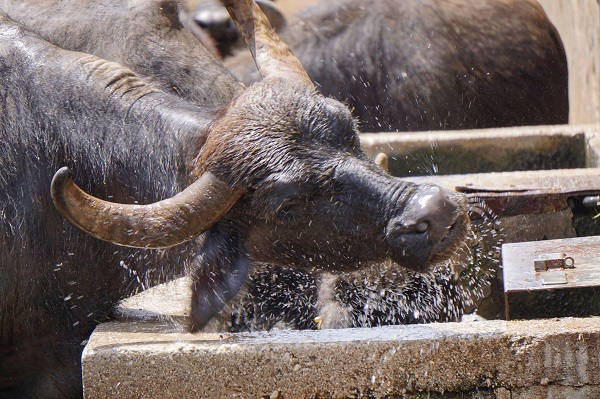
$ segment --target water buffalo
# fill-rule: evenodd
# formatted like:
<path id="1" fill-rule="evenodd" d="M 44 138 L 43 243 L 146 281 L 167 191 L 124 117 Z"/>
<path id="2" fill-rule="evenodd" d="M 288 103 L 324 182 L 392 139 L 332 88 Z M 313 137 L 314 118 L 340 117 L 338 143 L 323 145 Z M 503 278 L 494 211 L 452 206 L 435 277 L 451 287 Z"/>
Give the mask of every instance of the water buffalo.
<path id="1" fill-rule="evenodd" d="M 377 132 L 484 128 L 526 125 L 561 124 L 568 122 L 568 74 L 566 56 L 560 37 L 536 0 L 334 0 L 320 2 L 293 18 L 280 33 L 302 63 L 309 75 L 323 94 L 345 102 L 359 119 L 362 131 Z M 247 54 L 239 54 L 224 61 L 247 83 L 258 78 L 253 62 Z"/>
<path id="2" fill-rule="evenodd" d="M 300 269 L 316 267 L 331 271 L 355 270 L 385 259 L 415 270 L 425 270 L 460 247 L 469 227 L 464 196 L 430 185 L 415 185 L 390 176 L 361 153 L 356 121 L 345 106 L 318 93 L 298 61 L 269 28 L 264 16 L 251 0 L 227 0 L 229 11 L 241 28 L 254 54 L 263 80 L 246 88 L 196 41 L 185 49 L 199 71 L 187 70 L 184 64 L 168 65 L 172 54 L 161 42 L 154 43 L 157 53 L 153 55 L 145 40 L 131 35 L 127 54 L 111 47 L 121 45 L 122 39 L 111 34 L 112 25 L 102 18 L 115 3 L 105 2 L 104 14 L 96 16 L 105 29 L 87 27 L 86 42 L 76 44 L 91 51 L 65 49 L 69 43 L 85 40 L 66 31 L 51 41 L 48 26 L 23 18 L 19 24 L 3 13 L 0 17 L 0 119 L 1 158 L 0 191 L 0 397 L 76 397 L 81 396 L 80 353 L 93 327 L 107 316 L 116 302 L 142 288 L 184 273 L 192 277 L 192 330 L 200 329 L 240 289 L 253 262 L 272 262 Z M 143 1 L 156 14 L 132 13 L 155 18 L 156 26 L 170 26 L 182 35 L 184 28 L 163 13 L 177 16 L 174 0 Z M 3 2 L 2 10 L 14 16 L 28 4 Z M 196 77 L 194 91 L 182 90 L 191 75 Z M 176 91 L 167 83 L 186 76 Z M 144 52 L 145 64 L 131 62 Z M 151 74 L 163 70 L 172 71 L 172 76 Z M 111 61 L 97 55 L 94 51 L 110 55 Z"/>

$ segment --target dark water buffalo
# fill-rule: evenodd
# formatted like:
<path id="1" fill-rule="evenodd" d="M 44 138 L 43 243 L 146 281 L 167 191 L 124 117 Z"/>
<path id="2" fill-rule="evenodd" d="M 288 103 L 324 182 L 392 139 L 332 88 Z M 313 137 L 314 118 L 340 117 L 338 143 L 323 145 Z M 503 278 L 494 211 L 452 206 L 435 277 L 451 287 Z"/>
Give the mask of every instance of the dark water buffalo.
<path id="1" fill-rule="evenodd" d="M 359 119 L 362 131 L 407 131 L 484 128 L 525 125 L 560 124 L 568 122 L 568 78 L 566 56 L 560 37 L 536 0 L 334 0 L 321 2 L 292 19 L 280 33 L 290 46 L 322 93 L 345 102 Z M 247 54 L 227 59 L 225 63 L 247 82 L 256 79 L 255 67 Z"/>
<path id="2" fill-rule="evenodd" d="M 298 268 L 319 267 L 329 271 L 355 270 L 386 259 L 415 270 L 425 270 L 460 247 L 469 226 L 464 196 L 429 185 L 415 185 L 387 175 L 361 152 L 355 120 L 345 106 L 318 93 L 298 61 L 268 28 L 259 9 L 249 1 L 235 1 L 230 11 L 245 33 L 263 80 L 245 89 L 197 42 L 188 42 L 185 31 L 172 16 L 178 14 L 174 1 L 145 1 L 149 14 L 133 9 L 145 27 L 149 18 L 167 34 L 155 36 L 155 55 L 142 35 L 123 39 L 110 31 L 123 28 L 102 18 L 118 3 L 104 2 L 104 13 L 95 16 L 104 30 L 85 21 L 86 38 L 76 37 L 76 24 L 63 31 L 21 15 L 22 26 L 3 14 L 0 18 L 0 119 L 1 156 L 0 195 L 0 397 L 80 397 L 80 353 L 93 327 L 107 316 L 116 302 L 141 288 L 187 272 L 193 278 L 192 329 L 200 329 L 241 287 L 253 262 L 272 262 Z M 2 10 L 16 18 L 29 4 L 3 2 Z M 165 44 L 179 36 L 183 38 L 172 53 Z M 74 14 L 62 9 L 58 14 L 70 21 Z M 51 9 L 40 7 L 38 16 Z"/>

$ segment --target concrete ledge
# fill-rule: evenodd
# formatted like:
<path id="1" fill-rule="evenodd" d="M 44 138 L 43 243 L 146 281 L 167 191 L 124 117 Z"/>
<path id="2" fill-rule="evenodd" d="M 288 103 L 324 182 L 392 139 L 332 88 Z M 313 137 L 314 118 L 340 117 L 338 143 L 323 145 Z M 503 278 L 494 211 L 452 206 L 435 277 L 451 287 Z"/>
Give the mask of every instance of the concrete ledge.
<path id="1" fill-rule="evenodd" d="M 474 130 L 394 133 L 361 133 L 361 145 L 368 156 L 373 157 L 380 152 L 388 154 L 390 173 L 399 176 L 411 176 L 433 174 L 437 175 L 528 170 L 568 169 L 598 166 L 598 135 L 600 131 L 600 124 L 584 125 L 531 126 Z"/>
<path id="2" fill-rule="evenodd" d="M 278 398 L 426 397 L 523 399 L 536 397 L 577 398 L 600 398 L 600 318 L 570 318 L 532 321 L 490 321 L 314 331 L 286 331 L 238 334 L 218 333 L 189 333 L 184 325 L 189 313 L 189 278 L 182 278 L 150 289 L 123 302 L 116 311 L 117 321 L 99 325 L 90 338 L 81 358 L 85 398 L 257 398 L 261 397 Z"/>
<path id="3" fill-rule="evenodd" d="M 420 184 L 431 183 L 453 190 L 460 188 L 468 189 L 474 192 L 504 192 L 516 194 L 520 191 L 541 191 L 561 193 L 593 192 L 600 189 L 600 168 L 581 168 L 577 169 L 567 169 L 524 171 L 467 174 L 457 175 L 435 175 L 406 177 L 402 179 Z"/>
<path id="4" fill-rule="evenodd" d="M 452 397 L 451 393 L 487 392 L 493 397 L 555 397 L 596 398 L 600 396 L 600 318 L 572 319 L 512 322 L 494 321 L 334 330 L 272 332 L 248 334 L 189 334 L 176 322 L 143 321 L 113 322 L 100 325 L 93 334 L 83 354 L 83 379 L 86 398 L 163 398 L 276 397 L 280 398 L 319 397 L 373 397 L 445 393 L 444 397 Z"/>

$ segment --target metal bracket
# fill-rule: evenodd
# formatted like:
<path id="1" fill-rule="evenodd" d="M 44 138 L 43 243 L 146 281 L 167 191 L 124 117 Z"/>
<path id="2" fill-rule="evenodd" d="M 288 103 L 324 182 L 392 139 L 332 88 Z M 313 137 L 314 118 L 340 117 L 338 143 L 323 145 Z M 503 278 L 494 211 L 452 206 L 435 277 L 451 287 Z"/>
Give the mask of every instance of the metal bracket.
<path id="1" fill-rule="evenodd" d="M 564 253 L 549 253 L 539 255 L 537 259 L 534 260 L 534 268 L 536 272 L 540 272 L 541 281 L 542 285 L 558 285 L 567 284 L 567 274 L 563 272 L 559 272 L 562 270 L 575 268 L 575 262 L 573 258 L 568 256 Z"/>
<path id="2" fill-rule="evenodd" d="M 534 260 L 534 268 L 536 272 L 542 272 L 554 269 L 571 269 L 575 268 L 575 262 L 572 257 L 568 256 L 564 253 L 550 253 L 548 254 L 543 254 L 539 255 L 537 259 Z"/>

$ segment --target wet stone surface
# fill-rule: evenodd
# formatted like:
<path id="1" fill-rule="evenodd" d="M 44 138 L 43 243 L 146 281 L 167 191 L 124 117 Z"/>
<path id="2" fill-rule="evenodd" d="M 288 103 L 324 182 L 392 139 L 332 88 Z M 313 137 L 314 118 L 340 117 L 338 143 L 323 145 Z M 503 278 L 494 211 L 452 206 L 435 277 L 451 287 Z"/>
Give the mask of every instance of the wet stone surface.
<path id="1" fill-rule="evenodd" d="M 109 397 L 138 398 L 163 397 L 269 397 L 275 393 L 280 397 L 431 397 L 492 398 L 524 397 L 528 393 L 552 392 L 556 394 L 579 392 L 582 399 L 600 396 L 600 318 L 574 319 L 565 318 L 540 321 L 505 322 L 493 321 L 311 331 L 288 331 L 230 334 L 189 334 L 177 321 L 118 321 L 100 325 L 92 336 L 83 356 L 83 374 L 86 397 L 95 398 Z"/>

